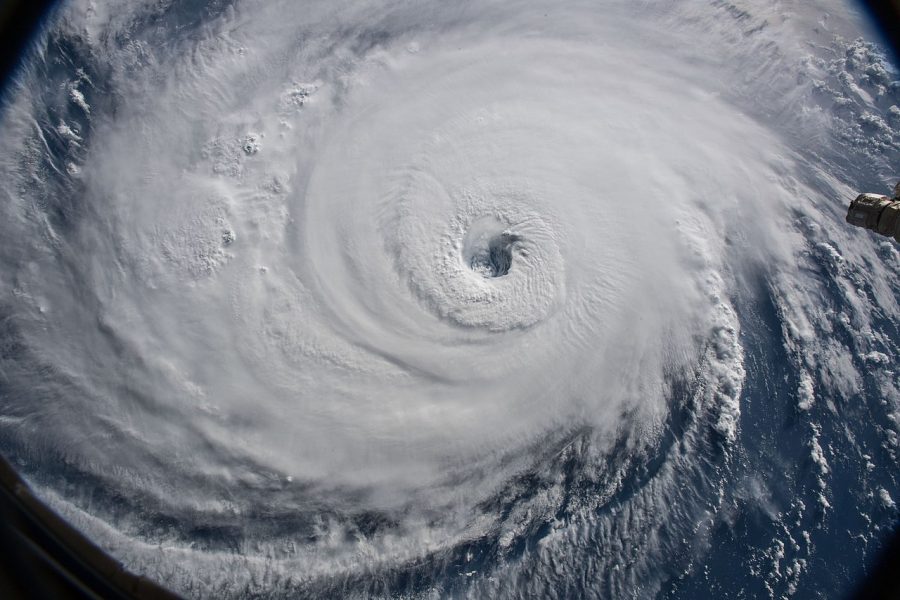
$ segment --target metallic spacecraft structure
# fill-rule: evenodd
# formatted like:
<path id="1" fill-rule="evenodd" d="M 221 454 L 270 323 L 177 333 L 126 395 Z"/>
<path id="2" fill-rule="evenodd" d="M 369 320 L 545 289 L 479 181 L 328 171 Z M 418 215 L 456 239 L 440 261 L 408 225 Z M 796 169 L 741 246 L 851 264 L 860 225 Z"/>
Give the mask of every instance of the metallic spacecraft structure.
<path id="1" fill-rule="evenodd" d="M 895 187 L 893 198 L 883 195 L 868 193 L 861 194 L 850 204 L 846 218 L 847 222 L 853 225 L 874 231 L 885 236 L 892 237 L 900 243 L 900 181 Z"/>

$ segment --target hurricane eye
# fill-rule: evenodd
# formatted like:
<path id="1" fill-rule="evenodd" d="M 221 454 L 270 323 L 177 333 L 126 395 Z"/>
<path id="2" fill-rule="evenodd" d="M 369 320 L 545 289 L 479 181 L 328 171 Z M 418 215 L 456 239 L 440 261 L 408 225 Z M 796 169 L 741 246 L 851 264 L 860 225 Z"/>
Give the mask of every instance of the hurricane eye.
<path id="1" fill-rule="evenodd" d="M 519 237 L 513 234 L 504 232 L 494 236 L 489 239 L 486 246 L 473 254 L 469 260 L 469 266 L 475 272 L 487 278 L 496 278 L 506 276 L 512 267 L 515 244 L 519 241 Z"/>

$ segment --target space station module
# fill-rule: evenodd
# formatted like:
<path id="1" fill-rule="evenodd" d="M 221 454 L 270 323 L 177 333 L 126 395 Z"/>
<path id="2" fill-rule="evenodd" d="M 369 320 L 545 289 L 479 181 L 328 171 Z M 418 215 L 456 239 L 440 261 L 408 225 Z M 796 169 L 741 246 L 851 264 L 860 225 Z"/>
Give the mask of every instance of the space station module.
<path id="1" fill-rule="evenodd" d="M 875 231 L 883 236 L 894 237 L 895 241 L 900 242 L 900 181 L 894 188 L 894 194 L 892 198 L 884 195 L 865 193 L 861 194 L 850 204 L 846 219 L 849 224 Z"/>

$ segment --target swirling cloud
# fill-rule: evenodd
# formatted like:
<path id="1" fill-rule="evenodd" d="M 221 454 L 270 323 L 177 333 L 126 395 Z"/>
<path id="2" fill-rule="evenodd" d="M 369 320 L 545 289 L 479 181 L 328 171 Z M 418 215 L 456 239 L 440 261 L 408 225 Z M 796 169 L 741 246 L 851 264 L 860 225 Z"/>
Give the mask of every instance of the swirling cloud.
<path id="1" fill-rule="evenodd" d="M 797 259 L 822 232 L 847 240 L 822 193 L 848 193 L 803 145 L 823 122 L 839 128 L 840 121 L 816 111 L 821 71 L 788 37 L 789 26 L 755 29 L 763 20 L 741 9 L 693 3 L 639 9 L 626 3 L 271 3 L 196 16 L 176 7 L 64 8 L 44 39 L 78 40 L 70 55 L 91 65 L 65 77 L 60 98 L 38 74 L 52 50 L 36 56 L 3 120 L 13 145 L 5 154 L 6 191 L 3 296 L 25 353 L 9 359 L 5 371 L 10 390 L 34 386 L 27 403 L 8 402 L 19 452 L 41 462 L 58 455 L 84 478 L 68 487 L 46 482 L 46 494 L 133 566 L 194 595 L 239 594 L 249 586 L 289 594 L 448 592 L 500 595 L 563 589 L 578 563 L 598 578 L 587 594 L 654 593 L 680 565 L 658 569 L 667 556 L 705 547 L 700 523 L 718 518 L 739 439 L 748 340 L 746 308 L 762 276 L 790 328 L 769 335 L 793 354 L 812 407 L 820 363 L 803 357 L 802 345 L 829 346 L 808 319 L 818 285 Z M 884 283 L 896 251 L 871 266 L 877 311 L 896 319 L 896 288 Z M 823 357 L 822 386 L 854 386 L 854 367 Z M 42 105 L 68 107 L 52 124 L 55 138 L 33 136 Z M 83 491 L 97 485 L 124 501 L 89 504 Z M 854 301 L 858 319 L 884 341 L 886 324 L 872 325 L 869 309 Z M 455 573 L 463 583 L 439 584 L 422 573 L 431 568 Z M 894 144 L 869 165 L 897 155 Z M 873 247 L 846 242 L 871 258 Z"/>

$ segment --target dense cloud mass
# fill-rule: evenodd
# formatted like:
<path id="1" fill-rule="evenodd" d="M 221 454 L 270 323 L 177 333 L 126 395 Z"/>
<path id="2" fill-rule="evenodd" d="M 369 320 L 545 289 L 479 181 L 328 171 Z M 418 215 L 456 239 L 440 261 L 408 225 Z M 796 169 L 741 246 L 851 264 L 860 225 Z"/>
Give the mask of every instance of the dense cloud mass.
<path id="1" fill-rule="evenodd" d="M 842 223 L 845 205 L 857 190 L 885 193 L 900 164 L 900 79 L 849 4 L 681 2 L 305 2 L 64 2 L 35 43 L 0 113 L 0 410 L 0 446 L 51 504 L 129 567 L 191 597 L 730 597 L 738 595 L 811 598 L 849 588 L 897 520 L 900 413 L 898 246 Z"/>

